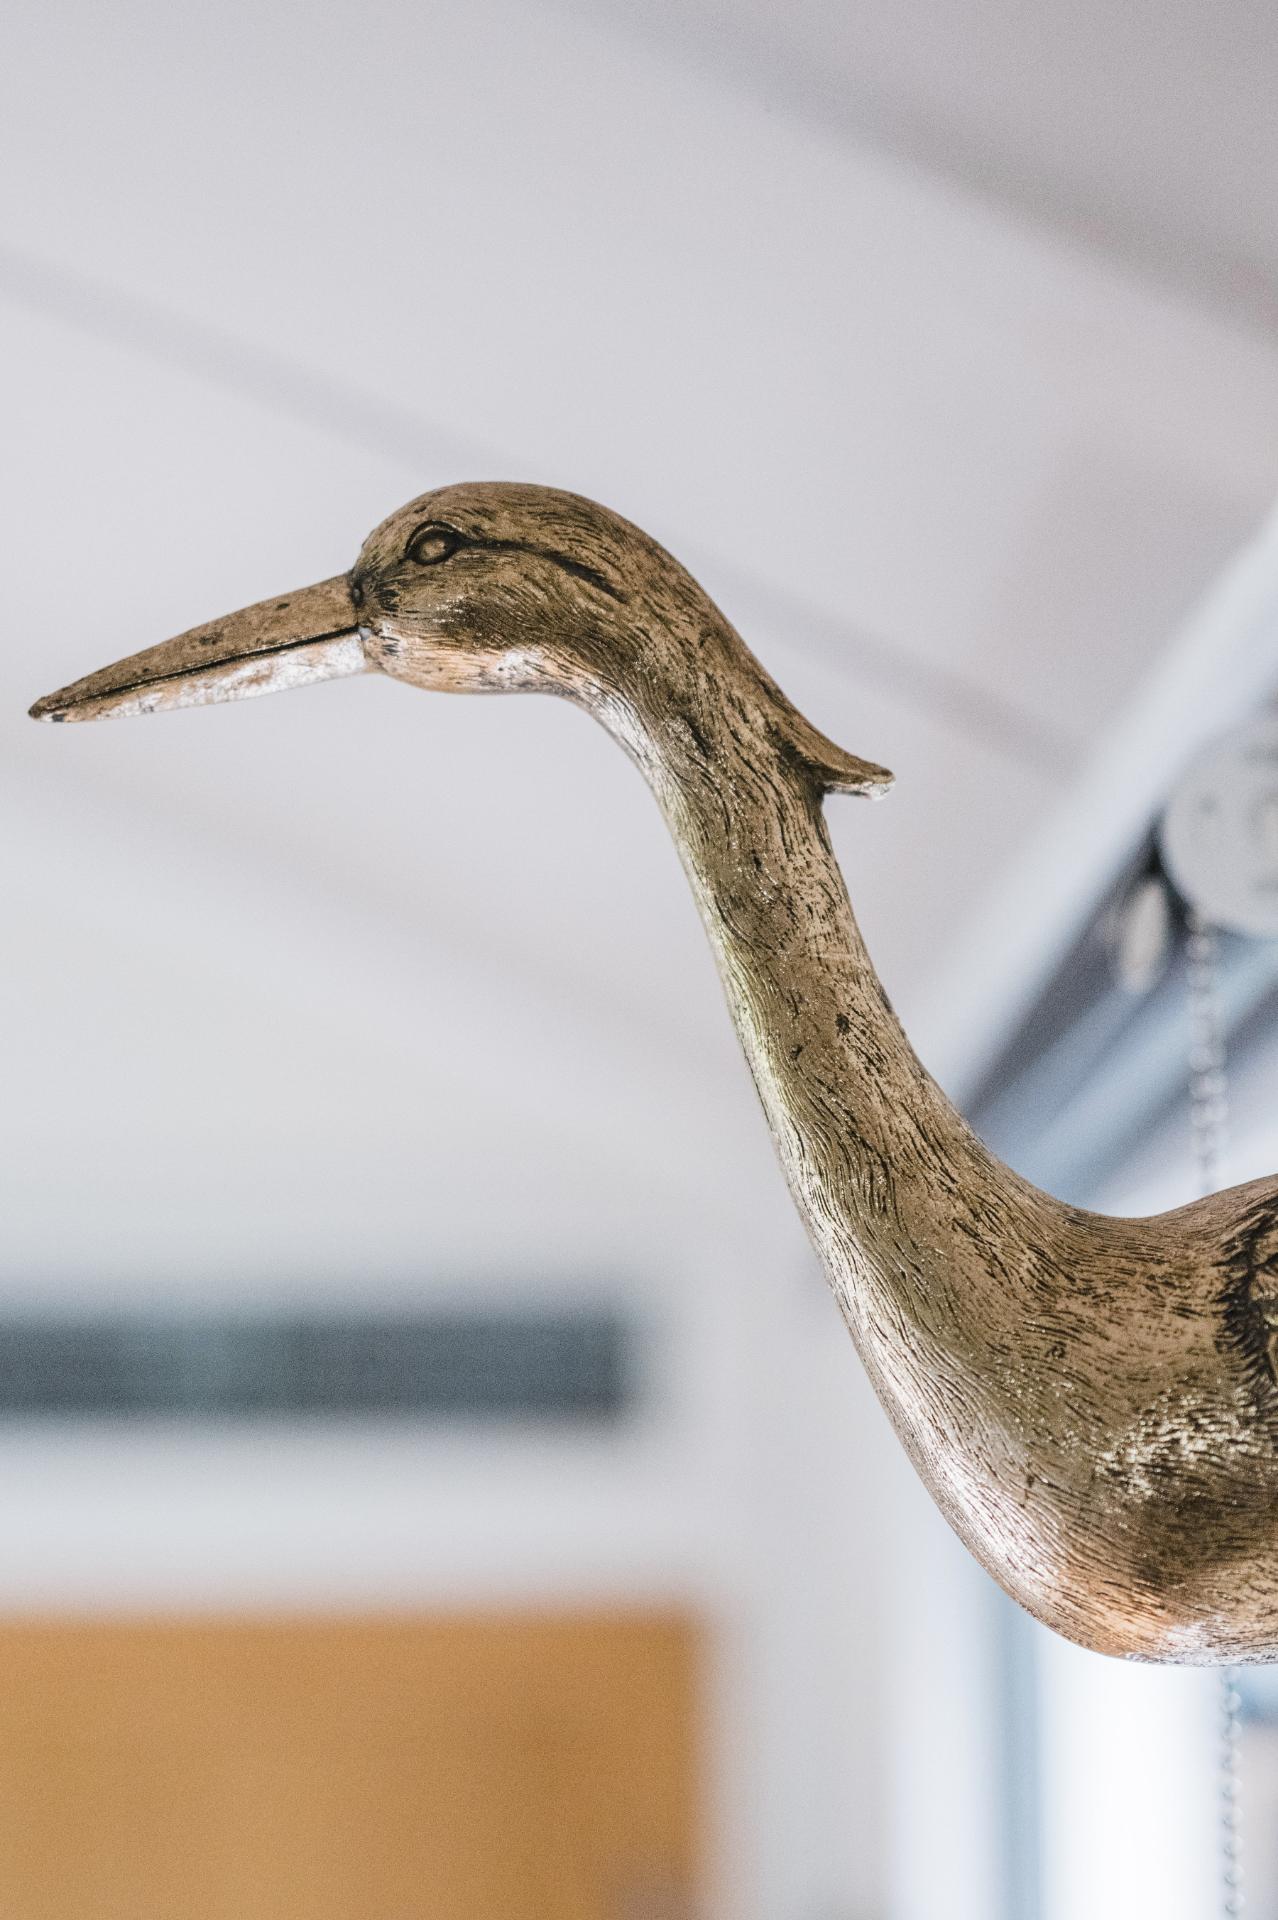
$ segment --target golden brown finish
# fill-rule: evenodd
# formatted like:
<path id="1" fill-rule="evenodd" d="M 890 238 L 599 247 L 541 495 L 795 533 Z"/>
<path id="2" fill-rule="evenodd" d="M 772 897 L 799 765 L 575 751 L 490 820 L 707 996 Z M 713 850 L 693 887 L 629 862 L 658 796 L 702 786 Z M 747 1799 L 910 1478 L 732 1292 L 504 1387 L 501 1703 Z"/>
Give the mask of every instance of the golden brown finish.
<path id="1" fill-rule="evenodd" d="M 0 1638 L 0 1913 L 22 1920 L 616 1920 L 625 1913 L 692 1912 L 697 1894 L 698 1650 L 695 1628 L 677 1616 L 596 1613 L 336 1619 L 3 1623 Z"/>
<path id="2" fill-rule="evenodd" d="M 31 708 L 32 717 L 57 721 L 82 720 L 232 700 L 367 670 L 348 576 L 338 576 L 314 586 L 252 605 L 227 619 L 216 620 L 190 630 L 164 645 L 125 659 Z"/>
<path id="3" fill-rule="evenodd" d="M 414 500 L 371 535 L 349 579 L 364 664 L 416 685 L 454 691 L 548 691 L 572 700 L 603 722 L 648 779 L 676 842 L 717 956 L 731 1010 L 790 1184 L 868 1372 L 921 1476 L 963 1540 L 1009 1592 L 1044 1622 L 1093 1649 L 1149 1659 L 1202 1662 L 1278 1658 L 1278 1394 L 1273 1367 L 1278 1308 L 1278 1178 L 1250 1184 L 1154 1219 L 1111 1219 L 1069 1207 L 1029 1185 L 984 1149 L 919 1063 L 892 1012 L 859 936 L 823 822 L 823 793 L 883 789 L 889 776 L 835 747 L 795 711 L 688 574 L 641 531 L 582 498 L 524 486 L 471 484 Z M 190 635 L 48 697 L 36 712 L 67 719 L 149 705 L 148 686 L 192 695 Z M 200 651 L 199 699 L 239 691 L 245 651 L 265 652 L 262 608 L 218 624 L 227 678 L 219 680 L 218 644 Z M 292 628 L 274 646 L 305 650 L 305 632 Z M 340 669 L 361 664 L 345 637 Z"/>

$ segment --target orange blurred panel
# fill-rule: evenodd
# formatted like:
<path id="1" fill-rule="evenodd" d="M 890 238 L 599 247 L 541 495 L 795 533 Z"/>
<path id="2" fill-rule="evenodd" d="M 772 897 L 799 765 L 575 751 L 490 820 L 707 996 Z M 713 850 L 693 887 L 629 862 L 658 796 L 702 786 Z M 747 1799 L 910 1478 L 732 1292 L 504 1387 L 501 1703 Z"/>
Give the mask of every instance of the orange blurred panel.
<path id="1" fill-rule="evenodd" d="M 641 1920 L 691 1911 L 697 1852 L 697 1640 L 691 1623 L 673 1616 L 606 1615 L 188 1623 L 9 1624 L 0 1629 L 0 1909 L 33 1920 L 466 1920 Z"/>

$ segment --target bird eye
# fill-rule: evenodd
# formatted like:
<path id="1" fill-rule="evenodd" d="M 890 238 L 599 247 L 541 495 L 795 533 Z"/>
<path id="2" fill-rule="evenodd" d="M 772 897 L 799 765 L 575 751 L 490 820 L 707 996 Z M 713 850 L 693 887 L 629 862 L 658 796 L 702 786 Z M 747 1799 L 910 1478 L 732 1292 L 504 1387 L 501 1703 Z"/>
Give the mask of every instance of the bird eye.
<path id="1" fill-rule="evenodd" d="M 407 558 L 418 565 L 432 565 L 446 560 L 461 546 L 461 538 L 454 529 L 441 524 L 433 523 L 422 527 L 415 532 L 407 548 Z"/>

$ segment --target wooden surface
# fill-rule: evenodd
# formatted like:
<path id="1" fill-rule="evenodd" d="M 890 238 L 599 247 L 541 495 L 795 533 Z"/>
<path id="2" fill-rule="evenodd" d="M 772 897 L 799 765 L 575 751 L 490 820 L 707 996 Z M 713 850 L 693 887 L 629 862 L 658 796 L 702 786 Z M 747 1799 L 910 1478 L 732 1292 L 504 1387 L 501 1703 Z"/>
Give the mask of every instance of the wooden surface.
<path id="1" fill-rule="evenodd" d="M 547 692 L 574 702 L 609 730 L 649 782 L 677 847 L 718 960 L 726 997 L 791 1188 L 868 1373 L 919 1473 L 957 1532 L 1004 1588 L 1044 1622 L 1092 1649 L 1139 1658 L 1202 1662 L 1278 1658 L 1278 1179 L 1268 1179 L 1153 1219 L 1110 1219 L 1057 1202 L 988 1153 L 924 1069 L 895 1016 L 860 936 L 824 823 L 825 794 L 883 792 L 890 776 L 832 743 L 793 707 L 696 582 L 642 531 L 583 498 L 527 485 L 447 487 L 409 503 L 371 534 L 350 574 L 209 624 L 89 676 L 36 704 L 36 717 L 69 721 L 226 699 L 367 669 L 440 692 Z"/>
<path id="2" fill-rule="evenodd" d="M 688 1920 L 697 1852 L 697 1654 L 694 1630 L 679 1618 L 606 1616 L 0 1626 L 0 1913 L 18 1920 L 463 1920 Z"/>

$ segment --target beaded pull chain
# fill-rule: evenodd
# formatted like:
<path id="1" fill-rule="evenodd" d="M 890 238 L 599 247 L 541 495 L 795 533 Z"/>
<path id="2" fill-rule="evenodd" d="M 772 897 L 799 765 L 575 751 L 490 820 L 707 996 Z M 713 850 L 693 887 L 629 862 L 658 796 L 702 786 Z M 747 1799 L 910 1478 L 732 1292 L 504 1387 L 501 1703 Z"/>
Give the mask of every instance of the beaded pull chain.
<path id="1" fill-rule="evenodd" d="M 1205 1195 L 1220 1188 L 1227 1150 L 1228 1122 L 1225 1044 L 1219 992 L 1220 938 L 1218 929 L 1192 910 L 1189 917 L 1187 956 L 1191 1038 L 1190 1061 L 1190 1109 L 1195 1161 L 1200 1191 Z M 1219 1682 L 1220 1868 L 1220 1913 L 1224 1920 L 1238 1920 L 1246 1907 L 1242 1868 L 1240 1774 L 1241 1746 L 1241 1697 L 1237 1669 L 1222 1669 Z"/>

